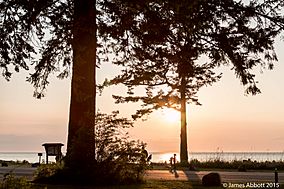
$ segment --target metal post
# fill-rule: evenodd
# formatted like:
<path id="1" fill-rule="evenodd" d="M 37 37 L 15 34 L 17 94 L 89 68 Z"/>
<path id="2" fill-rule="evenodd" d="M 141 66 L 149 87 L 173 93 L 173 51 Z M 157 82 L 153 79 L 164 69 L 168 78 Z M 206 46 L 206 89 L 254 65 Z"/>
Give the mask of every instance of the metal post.
<path id="1" fill-rule="evenodd" d="M 275 170 L 275 183 L 276 185 L 279 181 L 278 178 L 278 171 L 276 167 Z"/>
<path id="2" fill-rule="evenodd" d="M 48 164 L 48 153 L 46 153 L 46 164 Z"/>
<path id="3" fill-rule="evenodd" d="M 42 153 L 38 153 L 39 159 L 39 164 L 41 164 L 41 161 Z"/>
<path id="4" fill-rule="evenodd" d="M 176 170 L 176 154 L 174 154 L 174 160 L 173 158 L 174 167 L 175 172 Z"/>

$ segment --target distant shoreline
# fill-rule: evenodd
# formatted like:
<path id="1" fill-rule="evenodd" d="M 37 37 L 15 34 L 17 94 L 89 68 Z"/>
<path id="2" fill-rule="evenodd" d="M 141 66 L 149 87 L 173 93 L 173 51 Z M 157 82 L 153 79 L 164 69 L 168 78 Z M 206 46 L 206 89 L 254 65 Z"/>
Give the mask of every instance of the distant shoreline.
<path id="1" fill-rule="evenodd" d="M 284 154 L 284 151 L 214 151 L 205 151 L 203 152 L 189 152 L 189 154 L 224 154 L 252 154 L 250 153 L 257 154 L 262 154 L 266 153 L 271 154 Z M 31 154 L 40 153 L 44 153 L 44 151 L 0 151 L 0 154 Z M 148 151 L 149 153 L 154 154 L 165 154 L 172 153 L 179 154 L 179 152 L 171 151 L 153 151 Z M 62 153 L 66 154 L 66 152 L 64 152 Z"/>
<path id="2" fill-rule="evenodd" d="M 229 162 L 237 160 L 237 161 L 248 160 L 261 162 L 266 161 L 284 161 L 284 152 L 269 152 L 264 152 L 189 152 L 189 161 L 196 159 L 203 162 L 215 160 L 220 160 Z M 31 163 L 35 163 L 39 161 L 38 152 L 0 152 L 0 160 L 9 161 L 21 161 L 25 160 Z M 168 162 L 173 155 L 173 154 L 177 154 L 177 161 L 179 161 L 179 153 L 175 152 L 154 152 L 148 151 L 148 154 L 152 154 L 152 158 L 151 162 L 159 163 Z M 43 161 L 46 157 L 45 153 L 41 151 L 42 155 L 41 161 Z M 49 160 L 51 161 L 55 161 L 55 157 L 50 157 Z"/>

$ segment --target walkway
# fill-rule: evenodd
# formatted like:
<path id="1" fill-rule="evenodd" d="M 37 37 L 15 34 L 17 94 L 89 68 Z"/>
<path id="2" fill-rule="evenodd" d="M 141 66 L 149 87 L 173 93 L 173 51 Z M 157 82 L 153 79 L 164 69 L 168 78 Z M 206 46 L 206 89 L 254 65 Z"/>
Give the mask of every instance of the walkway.
<path id="1" fill-rule="evenodd" d="M 218 171 L 213 171 L 219 173 L 223 182 L 237 183 L 246 182 L 274 182 L 275 178 L 274 172 L 240 172 Z M 201 181 L 203 176 L 206 174 L 210 173 L 210 171 L 180 171 L 172 172 L 165 170 L 149 170 L 151 171 L 147 171 L 145 178 L 147 179 L 164 180 L 188 180 L 192 181 L 199 182 Z M 278 173 L 279 182 L 284 184 L 284 173 L 282 173 L 284 172 Z"/>
<path id="2" fill-rule="evenodd" d="M 209 171 L 181 171 L 171 172 L 167 170 L 149 170 L 148 172 L 147 170 L 145 177 L 146 179 L 161 180 L 187 180 L 195 182 L 201 182 L 202 178 L 204 175 L 209 173 Z M 221 171 L 217 171 L 221 176 L 222 182 L 234 183 L 249 182 L 274 182 L 274 172 L 235 172 Z M 23 176 L 29 178 L 27 179 L 32 179 L 34 173 L 36 169 L 37 168 L 21 167 L 0 167 L 0 178 L 2 181 L 4 174 L 8 173 L 12 171 L 16 176 Z M 284 183 L 284 172 L 280 172 L 282 173 L 279 173 L 279 181 L 280 183 Z"/>

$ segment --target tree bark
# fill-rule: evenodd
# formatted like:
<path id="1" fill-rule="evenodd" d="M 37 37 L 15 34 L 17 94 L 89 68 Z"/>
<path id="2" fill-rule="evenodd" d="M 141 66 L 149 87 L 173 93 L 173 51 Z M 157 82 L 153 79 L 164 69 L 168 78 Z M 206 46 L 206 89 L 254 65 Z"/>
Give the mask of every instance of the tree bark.
<path id="1" fill-rule="evenodd" d="M 69 118 L 68 138 L 66 162 L 68 168 L 82 172 L 93 168 L 95 161 L 95 139 L 94 134 L 95 112 L 96 86 L 95 88 L 96 61 L 96 0 L 75 0 L 74 3 L 73 38 L 72 44 L 73 52 L 73 67 L 71 87 L 71 98 Z"/>
<path id="2" fill-rule="evenodd" d="M 186 82 L 184 74 L 181 74 L 181 86 L 180 90 L 181 98 L 181 110 L 180 108 L 181 116 L 181 126 L 180 143 L 180 158 L 181 164 L 185 164 L 184 165 L 188 164 L 188 159 L 187 142 L 187 131 L 186 114 Z"/>

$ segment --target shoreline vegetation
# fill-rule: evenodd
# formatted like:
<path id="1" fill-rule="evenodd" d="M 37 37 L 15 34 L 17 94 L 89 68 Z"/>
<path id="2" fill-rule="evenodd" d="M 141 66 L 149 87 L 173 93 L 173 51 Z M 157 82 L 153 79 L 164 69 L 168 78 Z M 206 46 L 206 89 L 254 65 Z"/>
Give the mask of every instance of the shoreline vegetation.
<path id="1" fill-rule="evenodd" d="M 241 161 L 239 160 L 230 161 L 218 160 L 200 161 L 196 159 L 190 161 L 189 166 L 185 167 L 181 165 L 178 162 L 176 165 L 177 170 L 189 170 L 196 171 L 213 170 L 240 171 L 238 172 L 255 171 L 263 171 L 267 170 L 268 171 L 275 170 L 275 168 L 279 171 L 284 171 L 284 161 L 251 161 L 250 159 Z M 161 163 L 152 163 L 151 165 L 154 170 L 164 170 L 169 169 L 169 164 Z"/>
<path id="2" fill-rule="evenodd" d="M 273 171 L 276 167 L 279 172 L 284 172 L 284 161 L 268 161 L 260 162 L 248 160 L 238 161 L 223 161 L 219 159 L 212 160 L 203 162 L 195 159 L 195 160 L 190 161 L 189 166 L 183 168 L 178 162 L 176 165 L 176 169 L 179 170 L 204 171 L 204 170 L 217 171 L 237 171 L 242 172 L 246 171 L 251 172 L 255 171 L 259 172 L 266 171 Z M 94 187 L 100 189 L 112 189 L 116 188 L 125 189 L 134 189 L 153 188 L 158 189 L 173 188 L 196 189 L 204 188 L 201 183 L 197 183 L 189 181 L 169 180 L 146 180 L 144 179 L 137 183 L 121 184 L 101 185 Z M 77 188 L 90 189 L 94 186 L 63 185 L 59 185 L 55 183 L 37 183 L 33 181 L 31 182 L 24 177 L 17 177 L 12 173 L 5 175 L 4 177 L 0 182 L 0 189 L 12 188 L 33 189 L 60 189 L 58 188 L 67 189 L 79 189 Z M 0 160 L 0 163 L 7 163 L 8 167 L 32 167 L 32 164 L 26 161 L 6 161 Z M 148 169 L 153 170 L 170 170 L 170 164 L 160 163 L 150 163 Z M 57 163 L 48 164 L 48 165 L 43 164 L 35 171 L 37 172 L 46 165 L 48 169 L 43 170 L 49 170 L 48 174 L 53 171 L 52 167 L 55 167 L 54 171 L 58 168 L 59 164 Z M 209 187 L 212 189 L 220 189 L 224 187 Z M 41 170 L 40 173 L 44 173 Z"/>
<path id="3" fill-rule="evenodd" d="M 284 161 L 284 151 L 270 151 L 261 151 L 251 152 L 247 151 L 241 152 L 230 152 L 217 151 L 213 152 L 189 152 L 190 161 L 197 160 L 201 162 L 209 162 L 218 160 L 227 162 L 238 161 L 248 160 L 260 162 L 274 161 L 279 162 Z M 38 155 L 37 157 L 38 152 L 0 152 L 0 163 L 3 161 L 20 163 L 24 161 L 31 163 L 38 163 Z M 170 158 L 173 154 L 178 154 L 178 152 L 172 152 L 168 151 L 156 152 L 157 151 L 151 152 L 148 153 L 152 155 L 152 162 L 157 163 L 163 163 L 166 161 L 168 162 Z M 45 152 L 42 151 L 43 157 L 41 160 L 43 164 L 45 161 Z M 55 162 L 55 159 L 51 158 L 51 162 Z M 63 152 L 64 156 L 67 152 Z M 176 160 L 179 161 L 179 159 Z"/>
<path id="4" fill-rule="evenodd" d="M 200 161 L 196 159 L 194 159 L 190 161 L 188 166 L 184 166 L 177 162 L 176 165 L 177 170 L 190 170 L 195 171 L 212 170 L 224 170 L 241 171 L 239 172 L 247 171 L 251 171 L 255 170 L 259 171 L 264 170 L 275 170 L 276 167 L 278 171 L 283 171 L 284 173 L 284 161 L 253 161 L 249 159 L 245 160 L 240 160 L 226 161 L 218 159 L 211 160 L 205 161 Z M 0 160 L 0 163 L 1 167 L 36 167 L 40 165 L 37 163 L 31 163 L 25 160 L 21 161 L 14 161 Z M 170 168 L 170 164 L 167 162 L 161 163 L 154 162 L 150 162 L 148 169 L 153 170 L 166 170 Z M 48 164 L 51 165 L 56 165 L 55 161 Z M 40 164 L 43 165 L 47 165 L 45 164 Z"/>
<path id="5" fill-rule="evenodd" d="M 201 189 L 205 187 L 201 185 L 201 184 L 193 182 L 188 181 L 168 180 L 148 180 L 143 182 L 134 184 L 120 185 L 101 186 L 97 186 L 94 188 L 99 189 L 145 189 L 153 188 L 156 189 L 170 189 L 174 188 L 181 189 Z M 0 189 L 20 189 L 18 188 L 25 189 L 93 189 L 94 187 L 92 186 L 85 186 L 67 185 L 35 184 L 28 181 L 24 178 L 17 178 L 11 177 L 9 185 L 4 186 L 0 184 Z M 221 186 L 217 186 L 219 187 L 210 187 L 210 189 L 220 189 L 224 188 Z"/>
<path id="6" fill-rule="evenodd" d="M 8 160 L 0 160 L 0 165 L 1 167 L 16 166 L 31 166 L 34 164 L 32 163 L 31 163 L 26 160 L 21 161 L 17 160 L 18 161 Z"/>

